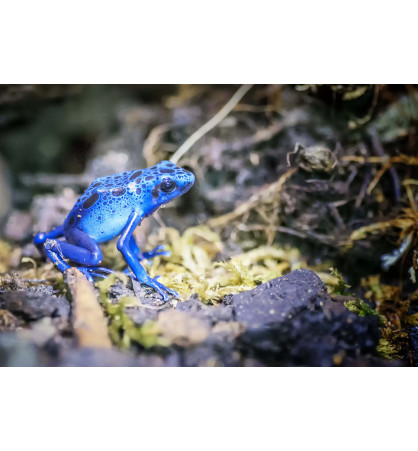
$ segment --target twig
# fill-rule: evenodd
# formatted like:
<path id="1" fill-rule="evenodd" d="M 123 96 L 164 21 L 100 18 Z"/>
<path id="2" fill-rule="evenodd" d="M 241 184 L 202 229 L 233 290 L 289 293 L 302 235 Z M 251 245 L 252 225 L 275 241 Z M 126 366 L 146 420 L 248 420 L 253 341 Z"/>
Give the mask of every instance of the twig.
<path id="1" fill-rule="evenodd" d="M 323 235 L 317 234 L 314 232 L 304 232 L 282 226 L 275 226 L 274 229 L 277 232 L 294 236 L 304 239 L 309 239 L 314 241 L 318 241 L 332 247 L 338 248 L 340 244 L 334 237 L 330 237 Z M 258 231 L 265 231 L 267 225 L 261 224 L 248 225 L 243 224 L 239 224 L 237 227 L 238 230 L 247 232 Z"/>
<path id="2" fill-rule="evenodd" d="M 171 158 L 170 161 L 176 164 L 193 145 L 202 137 L 222 121 L 233 109 L 253 85 L 242 85 L 227 103 L 213 117 L 190 136 L 177 150 Z"/>
<path id="3" fill-rule="evenodd" d="M 241 151 L 262 143 L 270 141 L 274 137 L 283 130 L 283 125 L 281 122 L 277 122 L 265 128 L 259 129 L 254 135 L 247 137 L 238 139 L 230 143 L 226 142 L 219 145 L 221 152 L 228 150 L 236 152 Z M 202 150 L 202 154 L 210 150 L 210 146 L 206 147 L 206 145 Z"/>
<path id="4" fill-rule="evenodd" d="M 281 175 L 281 176 L 277 181 L 261 189 L 256 193 L 247 201 L 240 204 L 231 212 L 213 219 L 208 222 L 209 227 L 216 227 L 223 226 L 252 209 L 258 206 L 263 197 L 269 199 L 274 196 L 274 192 L 279 194 L 284 184 L 297 170 L 297 168 L 293 168 Z"/>
<path id="5" fill-rule="evenodd" d="M 78 341 L 79 346 L 84 347 L 111 348 L 111 343 L 107 329 L 107 323 L 93 288 L 84 275 L 74 267 L 66 271 L 67 280 L 67 284 L 71 292 L 73 303 L 73 325 Z"/>
<path id="6" fill-rule="evenodd" d="M 341 157 L 341 161 L 346 162 L 354 162 L 362 164 L 370 163 L 373 164 L 384 164 L 389 162 L 392 163 L 402 163 L 408 165 L 418 165 L 418 157 L 410 156 L 402 154 L 398 154 L 400 155 L 393 157 L 385 156 L 381 157 L 377 156 L 373 156 L 367 157 L 351 155 L 343 156 Z"/>
<path id="7" fill-rule="evenodd" d="M 398 204 L 401 196 L 401 191 L 399 179 L 395 168 L 390 166 L 387 169 L 389 170 L 392 180 L 394 189 L 395 199 Z M 381 142 L 377 132 L 375 129 L 372 129 L 369 134 L 370 135 L 373 147 L 376 153 L 381 157 L 386 156 Z M 382 176 L 384 172 L 387 165 L 386 165 L 380 170 Z M 368 194 L 370 194 L 372 189 L 371 187 L 373 182 L 369 185 Z M 375 177 L 377 180 L 375 186 L 380 178 Z"/>
<path id="8" fill-rule="evenodd" d="M 367 187 L 369 186 L 371 177 L 371 170 L 370 165 L 366 164 L 365 176 L 363 182 L 362 186 L 358 195 L 356 199 L 355 206 L 358 209 L 361 205 L 367 192 Z"/>

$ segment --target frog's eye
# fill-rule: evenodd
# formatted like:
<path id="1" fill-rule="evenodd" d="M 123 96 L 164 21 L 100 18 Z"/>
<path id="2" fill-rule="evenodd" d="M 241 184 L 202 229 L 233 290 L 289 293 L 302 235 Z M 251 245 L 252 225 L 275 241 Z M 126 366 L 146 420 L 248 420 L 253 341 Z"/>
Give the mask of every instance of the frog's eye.
<path id="1" fill-rule="evenodd" d="M 163 181 L 160 186 L 161 191 L 165 193 L 170 193 L 174 191 L 176 189 L 177 185 L 174 181 L 170 180 L 165 180 L 167 181 Z"/>

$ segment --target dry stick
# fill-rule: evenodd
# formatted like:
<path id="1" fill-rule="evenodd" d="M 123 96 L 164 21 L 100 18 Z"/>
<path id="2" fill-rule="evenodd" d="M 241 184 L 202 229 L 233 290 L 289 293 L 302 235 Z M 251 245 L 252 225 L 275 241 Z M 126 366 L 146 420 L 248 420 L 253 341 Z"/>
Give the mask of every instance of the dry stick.
<path id="1" fill-rule="evenodd" d="M 372 143 L 374 149 L 378 156 L 386 156 L 380 139 L 376 130 L 373 128 L 369 133 Z M 398 175 L 394 167 L 389 167 L 388 169 L 391 176 L 394 189 L 395 199 L 398 204 L 401 196 L 401 189 Z M 373 188 L 371 188 L 373 181 L 368 190 L 368 194 L 370 194 Z M 376 182 L 375 187 L 379 180 L 376 175 Z M 382 176 L 383 174 L 383 167 L 382 169 Z"/>
<path id="2" fill-rule="evenodd" d="M 71 292 L 73 303 L 73 325 L 78 341 L 79 347 L 111 348 L 111 342 L 108 335 L 107 322 L 94 291 L 93 287 L 82 273 L 74 267 L 66 271 L 67 283 Z"/>
<path id="3" fill-rule="evenodd" d="M 265 187 L 261 188 L 258 192 L 251 196 L 249 200 L 244 202 L 239 205 L 231 212 L 221 216 L 211 219 L 207 224 L 211 227 L 218 227 L 227 224 L 238 217 L 246 213 L 250 210 L 258 206 L 260 201 L 264 197 L 269 198 L 276 193 L 280 192 L 284 184 L 297 170 L 297 168 L 293 168 L 281 175 L 281 177 L 277 181 Z"/>
<path id="4" fill-rule="evenodd" d="M 227 103 L 223 106 L 221 110 L 217 113 L 213 117 L 190 136 L 177 150 L 171 158 L 170 161 L 176 164 L 193 145 L 202 137 L 222 121 L 234 108 L 243 97 L 249 90 L 254 85 L 242 85 Z"/>
<path id="5" fill-rule="evenodd" d="M 418 157 L 408 156 L 409 155 L 400 154 L 400 155 L 393 157 L 386 156 L 382 157 L 378 156 L 369 156 L 367 157 L 350 155 L 342 156 L 341 161 L 348 162 L 353 162 L 363 164 L 369 163 L 376 164 L 384 164 L 388 162 L 395 163 L 402 163 L 408 165 L 418 165 Z"/>

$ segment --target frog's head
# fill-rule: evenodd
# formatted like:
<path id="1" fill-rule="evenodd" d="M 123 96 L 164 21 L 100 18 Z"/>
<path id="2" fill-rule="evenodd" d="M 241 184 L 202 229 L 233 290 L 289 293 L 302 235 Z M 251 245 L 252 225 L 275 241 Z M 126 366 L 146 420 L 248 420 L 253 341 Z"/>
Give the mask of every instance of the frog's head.
<path id="1" fill-rule="evenodd" d="M 163 205 L 169 202 L 173 199 L 187 192 L 192 186 L 195 180 L 194 174 L 184 169 L 177 167 L 175 164 L 168 161 L 161 161 L 156 165 L 147 169 L 144 175 L 145 184 L 148 185 L 148 202 L 151 213 Z"/>

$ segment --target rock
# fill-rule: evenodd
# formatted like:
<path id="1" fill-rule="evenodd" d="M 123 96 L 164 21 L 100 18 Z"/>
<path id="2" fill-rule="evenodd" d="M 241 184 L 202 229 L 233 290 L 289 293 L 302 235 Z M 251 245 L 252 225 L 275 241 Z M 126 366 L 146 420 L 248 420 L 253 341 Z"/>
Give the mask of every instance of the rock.
<path id="1" fill-rule="evenodd" d="M 15 333 L 5 333 L 0 335 L 0 366 L 11 366 L 24 367 L 41 366 L 42 364 L 38 351 L 35 345 L 29 341 L 20 339 Z"/>
<path id="2" fill-rule="evenodd" d="M 156 309 L 152 309 L 140 306 L 135 306 L 133 307 L 126 307 L 125 310 L 126 313 L 134 323 L 136 325 L 142 325 L 146 320 L 155 321 L 158 316 L 158 312 Z"/>
<path id="3" fill-rule="evenodd" d="M 3 309 L 0 309 L 0 332 L 3 332 L 10 331 L 14 330 L 22 324 L 22 322 L 18 318 L 8 311 Z"/>
<path id="4" fill-rule="evenodd" d="M 70 305 L 68 301 L 65 297 L 58 297 L 51 294 L 46 290 L 43 291 L 17 290 L 15 291 L 4 291 L 0 292 L 0 307 L 1 307 L 26 320 L 36 320 L 45 317 L 60 317 L 64 319 L 68 318 L 70 311 Z"/>
<path id="5" fill-rule="evenodd" d="M 4 233 L 7 238 L 11 240 L 18 241 L 22 241 L 31 237 L 32 233 L 32 217 L 29 213 L 17 210 L 14 210 L 9 214 Z"/>
<path id="6" fill-rule="evenodd" d="M 208 320 L 213 324 L 215 324 L 219 321 L 231 321 L 234 319 L 233 312 L 233 307 L 230 305 L 221 304 L 216 306 L 210 306 L 203 304 L 200 300 L 196 299 L 190 299 L 185 301 L 177 303 L 176 310 L 179 311 L 186 312 L 197 318 Z"/>
<path id="7" fill-rule="evenodd" d="M 282 322 L 293 317 L 300 309 L 313 309 L 322 300 L 329 298 L 325 286 L 316 274 L 312 270 L 294 270 L 288 275 L 275 279 L 259 286 L 252 290 L 234 295 L 232 298 L 236 320 L 245 324 L 249 330 L 259 329 L 271 323 Z"/>
<path id="8" fill-rule="evenodd" d="M 21 339 L 29 341 L 33 343 L 38 347 L 42 347 L 46 345 L 48 341 L 52 340 L 59 333 L 57 328 L 53 321 L 51 317 L 45 317 L 32 323 L 30 328 L 23 329 L 17 332 L 17 336 Z"/>
<path id="9" fill-rule="evenodd" d="M 181 365 L 189 367 L 204 366 L 240 366 L 240 353 L 234 349 L 234 340 L 226 340 L 225 337 L 220 334 L 211 334 L 205 341 L 196 346 L 189 348 L 183 350 L 181 361 Z"/>
<path id="10" fill-rule="evenodd" d="M 343 365 L 350 359 L 351 364 L 355 358 L 374 358 L 379 337 L 379 318 L 375 316 L 359 317 L 349 311 L 336 302 L 332 301 L 319 277 L 311 270 L 296 270 L 283 277 L 275 279 L 250 291 L 234 295 L 232 301 L 237 321 L 245 324 L 247 329 L 237 340 L 237 347 L 245 358 L 255 359 L 266 365 L 301 366 L 320 366 Z"/>
<path id="11" fill-rule="evenodd" d="M 208 307 L 199 300 L 197 299 L 191 298 L 191 299 L 177 303 L 176 308 L 177 311 L 187 312 L 193 314 L 201 312 L 208 308 Z"/>
<path id="12" fill-rule="evenodd" d="M 164 362 L 162 358 L 157 356 L 145 356 L 135 357 L 131 355 L 115 349 L 91 348 L 79 348 L 68 351 L 63 358 L 58 364 L 65 367 L 125 367 L 146 366 L 148 367 L 163 366 Z"/>
<path id="13" fill-rule="evenodd" d="M 411 354 L 414 364 L 414 366 L 418 366 L 418 326 L 414 326 L 410 328 L 409 337 L 410 335 Z"/>
<path id="14" fill-rule="evenodd" d="M 210 333 L 210 328 L 209 323 L 194 317 L 186 313 L 172 309 L 161 312 L 158 317 L 157 324 L 162 333 L 163 337 L 170 343 L 182 346 L 188 346 L 195 345 L 204 341 L 207 339 Z"/>
<path id="15" fill-rule="evenodd" d="M 226 339 L 231 338 L 236 338 L 245 331 L 245 326 L 241 323 L 234 321 L 220 321 L 216 323 L 212 329 L 212 334 L 219 334 L 226 338 Z"/>

